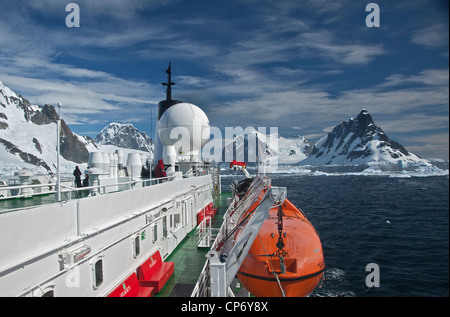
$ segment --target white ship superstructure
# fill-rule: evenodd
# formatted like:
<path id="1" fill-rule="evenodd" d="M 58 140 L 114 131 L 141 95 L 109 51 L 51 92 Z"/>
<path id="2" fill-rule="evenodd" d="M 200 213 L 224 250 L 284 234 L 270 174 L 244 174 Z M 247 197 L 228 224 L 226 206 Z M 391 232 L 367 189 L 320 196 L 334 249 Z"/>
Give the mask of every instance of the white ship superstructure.
<path id="1" fill-rule="evenodd" d="M 210 209 L 213 202 L 214 191 L 220 188 L 219 174 L 216 168 L 201 161 L 197 154 L 204 142 L 192 140 L 189 144 L 195 144 L 189 151 L 179 152 L 180 148 L 169 138 L 170 128 L 176 128 L 181 115 L 169 107 L 164 118 L 164 131 L 158 129 L 156 137 L 167 168 L 167 177 L 142 179 L 140 157 L 130 154 L 125 162 L 121 160 L 121 153 L 91 153 L 89 167 L 85 173 L 90 175 L 89 187 L 75 188 L 72 182 L 56 184 L 52 178 L 43 185 L 32 185 L 28 182 L 18 186 L 2 186 L 3 199 L 13 196 L 32 197 L 43 192 L 53 195 L 58 184 L 61 191 L 60 200 L 35 206 L 0 210 L 0 296 L 106 296 L 110 295 L 123 296 L 146 288 L 139 273 L 160 265 L 172 252 L 198 224 L 198 214 Z M 197 106 L 179 102 L 181 112 L 191 110 L 192 118 L 182 113 L 183 124 L 199 117 L 188 129 L 210 129 L 206 115 Z M 155 290 L 144 296 L 154 295 L 159 290 Z"/>

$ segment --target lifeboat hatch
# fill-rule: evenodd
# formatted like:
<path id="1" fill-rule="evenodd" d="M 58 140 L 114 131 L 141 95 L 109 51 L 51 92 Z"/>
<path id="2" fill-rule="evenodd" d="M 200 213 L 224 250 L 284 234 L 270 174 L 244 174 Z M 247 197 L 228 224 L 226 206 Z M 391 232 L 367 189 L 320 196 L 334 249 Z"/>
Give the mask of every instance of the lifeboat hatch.
<path id="1" fill-rule="evenodd" d="M 297 259 L 295 258 L 285 258 L 284 260 L 284 264 L 286 268 L 286 274 L 297 274 Z M 280 265 L 280 259 L 277 257 L 271 257 L 270 260 L 270 266 L 267 260 L 266 264 L 270 273 L 277 272 L 275 273 L 280 273 L 281 270 Z"/>

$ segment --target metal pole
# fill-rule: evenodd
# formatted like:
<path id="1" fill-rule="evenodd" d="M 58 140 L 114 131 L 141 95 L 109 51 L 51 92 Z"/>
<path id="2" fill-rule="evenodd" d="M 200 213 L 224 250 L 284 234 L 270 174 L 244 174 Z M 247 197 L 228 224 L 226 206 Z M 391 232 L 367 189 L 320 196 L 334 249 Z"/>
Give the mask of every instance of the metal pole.
<path id="1" fill-rule="evenodd" d="M 58 103 L 58 110 L 57 131 L 57 177 L 56 186 L 55 201 L 57 202 L 61 201 L 61 196 L 60 175 L 60 136 L 61 126 L 60 113 L 61 103 Z"/>

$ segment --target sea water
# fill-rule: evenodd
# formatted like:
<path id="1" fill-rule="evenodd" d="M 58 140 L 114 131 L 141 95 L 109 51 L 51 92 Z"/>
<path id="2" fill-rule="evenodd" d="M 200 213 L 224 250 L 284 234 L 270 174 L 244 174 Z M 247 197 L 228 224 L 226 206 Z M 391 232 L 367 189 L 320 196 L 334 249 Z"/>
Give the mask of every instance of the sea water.
<path id="1" fill-rule="evenodd" d="M 407 297 L 449 296 L 449 183 L 448 172 L 442 176 L 403 174 L 355 172 L 319 173 L 311 171 L 302 173 L 279 173 L 270 175 L 273 185 L 287 187 L 287 196 L 297 207 L 302 209 L 319 233 L 322 242 L 326 266 L 323 283 L 310 296 L 324 297 L 345 296 L 359 297 L 378 296 L 384 297 L 393 296 Z M 368 274 L 378 273 L 379 287 L 367 282 Z M 225 191 L 233 177 L 229 175 L 221 180 Z M 369 268 L 372 263 L 376 264 L 380 271 L 372 272 Z"/>

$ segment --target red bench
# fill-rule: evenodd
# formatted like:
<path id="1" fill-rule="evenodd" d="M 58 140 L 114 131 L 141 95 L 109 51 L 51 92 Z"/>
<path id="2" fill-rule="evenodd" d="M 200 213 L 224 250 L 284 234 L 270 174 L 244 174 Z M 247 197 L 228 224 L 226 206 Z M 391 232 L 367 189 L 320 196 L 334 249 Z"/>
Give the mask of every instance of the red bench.
<path id="1" fill-rule="evenodd" d="M 217 208 L 214 208 L 212 203 L 209 204 L 197 214 L 197 225 L 198 225 L 203 221 L 205 217 L 210 217 L 211 219 L 215 216 L 217 212 Z M 207 225 L 210 225 L 208 221 Z"/>
<path id="2" fill-rule="evenodd" d="M 214 208 L 212 203 L 211 203 L 205 208 L 207 208 L 206 213 L 207 218 L 208 216 L 212 218 L 214 218 L 214 216 L 215 216 L 217 212 L 217 208 Z"/>
<path id="3" fill-rule="evenodd" d="M 151 297 L 154 295 L 155 287 L 146 287 L 140 286 L 137 278 L 136 273 L 132 273 L 123 283 L 116 287 L 116 289 L 109 294 L 108 297 Z"/>
<path id="4" fill-rule="evenodd" d="M 174 262 L 163 262 L 159 251 L 157 251 L 139 267 L 138 266 L 137 273 L 138 279 L 140 287 L 154 287 L 156 294 L 160 292 L 164 286 L 174 273 Z"/>

